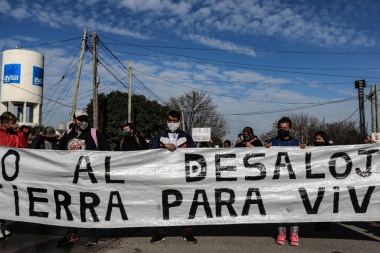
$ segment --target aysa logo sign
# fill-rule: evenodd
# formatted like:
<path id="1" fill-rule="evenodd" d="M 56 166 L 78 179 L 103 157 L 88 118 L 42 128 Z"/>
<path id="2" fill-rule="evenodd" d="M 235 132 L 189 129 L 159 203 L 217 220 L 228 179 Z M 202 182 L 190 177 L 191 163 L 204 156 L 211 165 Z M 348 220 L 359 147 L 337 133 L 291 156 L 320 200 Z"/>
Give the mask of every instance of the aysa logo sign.
<path id="1" fill-rule="evenodd" d="M 36 66 L 33 66 L 33 77 L 32 81 L 33 83 L 31 84 L 38 86 L 43 87 L 43 69 Z"/>
<path id="2" fill-rule="evenodd" d="M 14 83 L 18 84 L 20 83 L 21 65 L 22 64 L 5 64 L 4 66 L 4 70 L 3 83 L 6 84 L 6 83 L 9 84 Z"/>

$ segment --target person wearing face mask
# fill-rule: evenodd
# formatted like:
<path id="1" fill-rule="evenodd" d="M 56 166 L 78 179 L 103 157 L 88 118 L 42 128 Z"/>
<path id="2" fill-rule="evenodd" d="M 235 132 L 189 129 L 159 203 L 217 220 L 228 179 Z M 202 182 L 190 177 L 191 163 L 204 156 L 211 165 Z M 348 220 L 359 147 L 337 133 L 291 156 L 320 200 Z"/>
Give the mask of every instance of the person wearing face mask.
<path id="1" fill-rule="evenodd" d="M 59 150 L 93 150 L 110 151 L 111 149 L 106 139 L 99 131 L 94 128 L 91 128 L 89 124 L 89 118 L 87 112 L 83 110 L 77 110 L 74 115 L 74 120 L 69 123 L 74 125 L 64 134 L 60 140 L 59 145 Z M 69 227 L 64 237 L 58 241 L 58 244 L 61 245 L 73 243 L 78 241 L 77 230 L 76 228 Z M 88 239 L 87 246 L 93 246 L 97 245 L 98 240 L 95 229 L 88 229 Z"/>
<path id="2" fill-rule="evenodd" d="M 292 127 L 292 123 L 289 117 L 282 117 L 278 122 L 278 126 L 277 137 L 272 138 L 266 141 L 265 145 L 266 149 L 272 146 L 300 146 L 300 141 L 291 137 Z"/>
<path id="3" fill-rule="evenodd" d="M 314 136 L 314 146 L 328 146 L 330 145 L 329 141 L 329 137 L 328 136 L 325 132 L 321 131 L 317 131 Z"/>
<path id="4" fill-rule="evenodd" d="M 299 140 L 294 138 L 290 135 L 292 131 L 292 124 L 291 119 L 287 117 L 282 117 L 278 122 L 278 136 L 270 139 L 265 142 L 265 148 L 269 148 L 272 146 L 298 146 L 301 148 L 305 148 L 305 146 L 300 144 Z M 299 228 L 297 224 L 292 224 L 290 228 L 290 236 L 289 240 L 291 246 L 299 246 Z M 284 224 L 279 224 L 278 231 L 278 235 L 276 241 L 276 243 L 280 245 L 284 245 L 286 238 L 286 228 Z"/>
<path id="5" fill-rule="evenodd" d="M 16 124 L 17 120 L 16 116 L 9 112 L 4 112 L 0 118 L 0 146 L 12 147 L 19 148 L 28 148 L 28 140 L 24 132 L 18 129 L 18 124 Z M 0 219 L 0 240 L 12 234 L 6 229 L 5 224 L 5 220 Z"/>
<path id="6" fill-rule="evenodd" d="M 153 143 L 152 139 L 152 135 L 151 133 L 147 133 L 144 137 L 145 137 L 145 141 L 147 144 L 150 150 L 152 147 Z"/>
<path id="7" fill-rule="evenodd" d="M 152 149 L 165 148 L 172 152 L 179 148 L 186 148 L 197 147 L 191 136 L 186 132 L 180 129 L 180 122 L 181 116 L 180 112 L 174 110 L 170 110 L 167 115 L 167 129 L 160 132 L 156 137 L 153 143 Z M 182 226 L 183 238 L 184 240 L 192 244 L 197 243 L 197 241 L 192 234 L 192 226 Z M 157 234 L 151 238 L 150 243 L 158 243 L 166 239 L 166 227 L 158 227 L 157 230 Z"/>
<path id="8" fill-rule="evenodd" d="M 58 146 L 59 141 L 55 132 L 54 128 L 50 126 L 49 126 L 47 127 L 46 127 L 41 135 L 37 135 L 33 140 L 29 147 L 32 149 L 42 149 L 59 150 L 59 144 Z"/>
<path id="9" fill-rule="evenodd" d="M 328 135 L 325 132 L 321 131 L 317 131 L 314 135 L 314 146 L 330 146 L 329 139 Z M 328 222 L 317 222 L 319 223 L 315 223 L 315 230 L 322 231 L 330 231 L 331 229 L 330 223 Z"/>
<path id="10" fill-rule="evenodd" d="M 24 132 L 18 129 L 17 119 L 16 116 L 9 112 L 5 112 L 1 115 L 0 136 L 0 146 L 16 147 L 21 148 L 28 148 L 28 140 Z"/>
<path id="11" fill-rule="evenodd" d="M 144 150 L 149 149 L 148 143 L 145 140 L 145 139 L 138 135 L 138 133 L 135 128 L 133 124 L 129 123 L 127 123 L 122 127 L 123 131 L 123 136 L 120 142 L 119 146 L 121 151 L 127 151 Z"/>
<path id="12" fill-rule="evenodd" d="M 254 135 L 253 130 L 251 127 L 245 127 L 242 131 L 238 136 L 239 137 L 237 141 L 236 142 L 235 147 L 258 147 L 263 146 L 263 145 L 259 139 Z"/>

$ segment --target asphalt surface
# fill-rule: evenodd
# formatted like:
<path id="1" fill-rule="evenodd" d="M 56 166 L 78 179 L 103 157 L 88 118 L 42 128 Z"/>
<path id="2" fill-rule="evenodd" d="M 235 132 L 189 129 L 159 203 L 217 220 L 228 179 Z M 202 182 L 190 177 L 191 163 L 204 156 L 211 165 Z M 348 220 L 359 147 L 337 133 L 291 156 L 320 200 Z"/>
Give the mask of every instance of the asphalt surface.
<path id="1" fill-rule="evenodd" d="M 274 243 L 278 225 L 274 224 L 233 225 L 197 226 L 193 228 L 193 233 L 198 240 L 198 244 L 190 244 L 181 238 L 181 227 L 172 227 L 168 228 L 166 240 L 156 244 L 149 243 L 151 236 L 156 232 L 155 228 L 98 229 L 97 233 L 100 238 L 97 246 L 90 247 L 86 246 L 87 238 L 87 229 L 78 229 L 81 240 L 73 244 L 57 246 L 57 242 L 65 233 L 66 229 L 61 227 L 19 222 L 8 222 L 7 227 L 13 234 L 0 242 L 0 252 L 32 253 L 37 252 L 70 252 L 74 253 L 79 252 L 139 253 L 162 252 L 189 252 L 226 253 L 237 252 L 241 253 L 250 252 L 318 252 L 343 253 L 380 252 L 380 222 L 331 223 L 331 231 L 316 231 L 313 223 L 300 224 L 300 246 L 292 246 L 286 244 L 281 246 Z"/>

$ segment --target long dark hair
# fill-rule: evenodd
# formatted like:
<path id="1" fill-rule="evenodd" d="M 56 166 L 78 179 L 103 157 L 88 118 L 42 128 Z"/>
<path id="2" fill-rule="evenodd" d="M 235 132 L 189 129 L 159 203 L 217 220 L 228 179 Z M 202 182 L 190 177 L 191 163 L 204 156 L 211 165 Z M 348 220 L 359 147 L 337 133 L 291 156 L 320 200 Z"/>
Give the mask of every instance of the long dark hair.
<path id="1" fill-rule="evenodd" d="M 323 131 L 317 131 L 314 136 L 314 141 L 315 139 L 315 137 L 318 135 L 322 137 L 324 141 L 324 146 L 328 146 L 329 144 L 329 136 Z"/>

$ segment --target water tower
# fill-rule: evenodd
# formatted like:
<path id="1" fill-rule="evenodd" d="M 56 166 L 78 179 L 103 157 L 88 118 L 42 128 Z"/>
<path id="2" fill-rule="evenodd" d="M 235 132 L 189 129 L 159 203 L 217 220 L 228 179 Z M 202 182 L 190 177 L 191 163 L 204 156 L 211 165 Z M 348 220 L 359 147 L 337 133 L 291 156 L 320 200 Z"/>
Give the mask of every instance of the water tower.
<path id="1" fill-rule="evenodd" d="M 44 66 L 44 56 L 41 54 L 30 50 L 15 49 L 11 50 L 7 50 L 3 52 L 2 73 L 0 107 L 0 114 L 6 111 L 12 112 L 19 120 L 19 125 L 30 125 L 28 126 L 40 125 L 41 121 L 42 100 L 43 92 Z"/>

